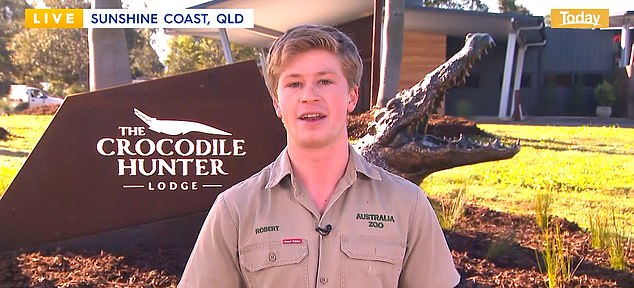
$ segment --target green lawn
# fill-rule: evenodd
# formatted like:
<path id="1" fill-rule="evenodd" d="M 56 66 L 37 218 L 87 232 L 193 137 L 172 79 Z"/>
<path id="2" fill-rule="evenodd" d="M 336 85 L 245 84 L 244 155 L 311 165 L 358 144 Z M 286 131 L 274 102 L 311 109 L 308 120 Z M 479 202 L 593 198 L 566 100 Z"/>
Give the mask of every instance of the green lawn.
<path id="1" fill-rule="evenodd" d="M 588 227 L 588 217 L 600 210 L 607 211 L 615 211 L 617 218 L 624 226 L 626 235 L 631 230 L 634 220 L 634 129 L 611 127 L 575 127 L 496 125 L 477 125 L 484 130 L 511 139 L 521 139 L 522 150 L 512 159 L 460 167 L 435 173 L 424 180 L 421 186 L 431 197 L 444 198 L 450 197 L 462 188 L 466 186 L 467 196 L 472 202 L 497 210 L 523 214 L 533 214 L 533 205 L 536 193 L 542 191 L 549 191 L 553 193 L 554 202 L 551 208 L 553 214 L 578 223 L 582 227 Z"/>
<path id="2" fill-rule="evenodd" d="M 19 170 L 25 161 L 29 153 L 36 145 L 52 119 L 52 116 L 10 115 L 12 116 L 0 116 L 0 126 L 10 132 L 13 136 L 7 141 L 0 141 L 0 197 L 2 196 L 12 180 Z"/>
<path id="3" fill-rule="evenodd" d="M 587 227 L 588 216 L 596 213 L 597 209 L 614 210 L 624 225 L 626 233 L 633 230 L 634 217 L 634 129 L 610 127 L 556 127 L 509 125 L 478 125 L 484 130 L 509 139 L 521 139 L 523 149 L 513 159 L 461 167 L 435 173 L 425 179 L 421 185 L 430 196 L 436 198 L 448 198 L 460 189 L 466 187 L 468 197 L 472 202 L 498 210 L 524 214 L 532 214 L 532 206 L 537 191 L 553 191 L 554 201 L 551 209 L 554 214 L 578 223 L 583 227 Z M 0 194 L 1 196 L 26 159 L 25 155 L 33 148 L 51 120 L 53 116 L 38 116 L 19 115 L 15 116 L 0 116 L 0 126 L 17 136 L 7 141 L 0 141 Z"/>

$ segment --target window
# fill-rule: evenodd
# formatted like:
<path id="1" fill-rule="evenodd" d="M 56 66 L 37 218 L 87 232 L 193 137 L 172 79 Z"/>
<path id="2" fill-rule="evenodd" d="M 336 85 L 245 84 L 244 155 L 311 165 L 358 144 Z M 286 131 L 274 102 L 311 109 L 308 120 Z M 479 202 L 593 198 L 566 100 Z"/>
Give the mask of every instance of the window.
<path id="1" fill-rule="evenodd" d="M 600 84 L 603 80 L 603 75 L 599 73 L 588 73 L 580 75 L 584 78 L 583 79 L 585 88 L 586 87 L 591 87 L 593 88 Z"/>
<path id="2" fill-rule="evenodd" d="M 543 84 L 548 85 L 553 85 L 559 87 L 571 87 L 572 85 L 572 74 L 567 74 L 547 73 L 544 78 L 545 83 Z"/>
<path id="3" fill-rule="evenodd" d="M 531 75 L 529 74 L 523 74 L 521 78 L 521 84 L 520 88 L 529 88 L 531 85 Z M 503 82 L 503 76 L 500 76 L 499 83 L 500 86 L 502 86 Z M 514 81 L 514 78 L 512 78 L 511 81 Z M 514 85 L 513 83 L 512 85 Z"/>

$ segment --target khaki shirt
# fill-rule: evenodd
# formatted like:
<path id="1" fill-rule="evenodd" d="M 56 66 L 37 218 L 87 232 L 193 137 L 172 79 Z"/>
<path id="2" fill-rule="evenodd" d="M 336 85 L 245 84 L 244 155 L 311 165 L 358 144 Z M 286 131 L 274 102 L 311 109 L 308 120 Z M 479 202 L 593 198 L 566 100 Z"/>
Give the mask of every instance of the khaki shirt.
<path id="1" fill-rule="evenodd" d="M 344 176 L 340 180 L 324 214 L 320 213 L 310 196 L 295 179 L 286 150 L 271 164 L 255 175 L 220 194 L 209 212 L 189 259 L 178 287 L 363 287 L 452 287 L 458 284 L 460 277 L 456 270 L 442 231 L 430 203 L 419 187 L 367 162 L 350 147 L 350 156 Z M 329 223 L 332 227 L 330 233 L 322 236 L 315 227 L 325 228 Z"/>

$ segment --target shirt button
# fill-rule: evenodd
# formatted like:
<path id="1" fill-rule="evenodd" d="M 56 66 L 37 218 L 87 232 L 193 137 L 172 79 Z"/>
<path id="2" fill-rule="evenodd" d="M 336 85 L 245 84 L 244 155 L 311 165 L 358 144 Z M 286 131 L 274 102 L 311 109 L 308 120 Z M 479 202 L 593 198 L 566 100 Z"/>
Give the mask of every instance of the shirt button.
<path id="1" fill-rule="evenodd" d="M 319 282 L 322 284 L 326 284 L 328 282 L 328 278 L 323 276 L 322 275 L 319 279 Z"/>
<path id="2" fill-rule="evenodd" d="M 272 251 L 269 255 L 269 261 L 273 262 L 277 260 L 277 257 L 275 253 L 273 252 Z"/>

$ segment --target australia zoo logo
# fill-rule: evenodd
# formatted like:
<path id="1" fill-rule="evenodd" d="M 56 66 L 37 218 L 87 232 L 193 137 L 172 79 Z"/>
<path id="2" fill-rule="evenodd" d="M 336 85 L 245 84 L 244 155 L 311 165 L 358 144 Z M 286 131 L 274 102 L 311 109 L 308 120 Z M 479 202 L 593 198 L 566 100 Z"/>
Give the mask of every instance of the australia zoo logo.
<path id="1" fill-rule="evenodd" d="M 100 138 L 96 143 L 96 152 L 104 158 L 116 159 L 116 166 L 112 174 L 130 179 L 139 179 L 121 186 L 125 189 L 142 189 L 150 191 L 194 191 L 206 188 L 221 188 L 220 178 L 230 174 L 225 161 L 233 157 L 244 157 L 247 153 L 245 146 L 245 140 L 233 137 L 232 133 L 202 123 L 191 121 L 157 119 L 135 108 L 133 112 L 143 126 L 118 126 L 113 132 L 114 136 Z M 173 179 L 189 179 L 185 181 Z"/>

